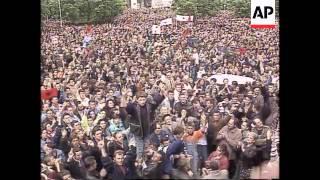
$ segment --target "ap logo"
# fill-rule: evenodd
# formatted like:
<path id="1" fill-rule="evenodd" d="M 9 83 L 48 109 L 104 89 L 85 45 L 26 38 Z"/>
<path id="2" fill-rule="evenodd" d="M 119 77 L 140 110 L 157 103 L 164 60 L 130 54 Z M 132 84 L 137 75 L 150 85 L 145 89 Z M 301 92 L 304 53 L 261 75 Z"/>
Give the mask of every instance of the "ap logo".
<path id="1" fill-rule="evenodd" d="M 254 28 L 274 28 L 275 26 L 275 0 L 251 0 L 251 27 Z"/>

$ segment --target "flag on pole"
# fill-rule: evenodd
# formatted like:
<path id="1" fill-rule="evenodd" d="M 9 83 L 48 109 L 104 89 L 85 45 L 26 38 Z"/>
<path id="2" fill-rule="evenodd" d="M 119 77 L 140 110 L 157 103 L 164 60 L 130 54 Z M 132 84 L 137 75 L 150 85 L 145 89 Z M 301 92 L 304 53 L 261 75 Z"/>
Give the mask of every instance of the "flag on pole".
<path id="1" fill-rule="evenodd" d="M 93 29 L 92 30 L 92 25 L 87 25 L 86 28 L 86 32 L 87 34 L 91 34 Z"/>
<path id="2" fill-rule="evenodd" d="M 152 34 L 161 34 L 161 27 L 158 25 L 153 25 L 152 28 Z"/>
<path id="3" fill-rule="evenodd" d="M 189 35 L 191 34 L 191 29 L 187 28 L 185 29 L 184 29 L 182 33 L 182 37 L 184 38 Z"/>
<path id="4" fill-rule="evenodd" d="M 172 18 L 168 18 L 166 19 L 165 19 L 160 22 L 160 26 L 163 26 L 172 24 Z"/>
<path id="5" fill-rule="evenodd" d="M 183 21 L 188 22 L 189 21 L 193 21 L 193 16 L 186 16 L 176 15 L 176 21 Z"/>

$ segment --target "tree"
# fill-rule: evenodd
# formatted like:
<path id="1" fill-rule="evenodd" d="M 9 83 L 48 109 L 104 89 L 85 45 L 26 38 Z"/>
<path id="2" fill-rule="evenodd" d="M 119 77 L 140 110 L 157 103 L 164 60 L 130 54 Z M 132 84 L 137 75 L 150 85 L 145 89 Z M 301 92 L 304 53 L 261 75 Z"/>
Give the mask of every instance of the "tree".
<path id="1" fill-rule="evenodd" d="M 231 7 L 229 8 L 233 8 L 232 9 L 238 17 L 250 17 L 251 10 L 250 9 L 251 7 L 250 0 L 235 0 L 231 2 L 230 3 Z"/>
<path id="2" fill-rule="evenodd" d="M 101 23 L 106 21 L 110 21 L 116 16 L 122 12 L 124 8 L 124 2 L 121 0 L 61 0 L 62 19 L 68 21 L 72 23 Z M 41 11 L 42 19 L 59 19 L 59 9 L 58 0 L 41 0 Z"/>
<path id="3" fill-rule="evenodd" d="M 175 0 L 173 4 L 172 9 L 175 10 L 177 14 L 190 15 L 190 14 L 198 16 L 208 16 L 206 15 L 212 16 L 216 14 L 218 12 L 222 10 L 226 10 L 233 11 L 237 16 L 242 17 L 250 17 L 250 0 Z"/>
<path id="4" fill-rule="evenodd" d="M 62 14 L 63 18 L 64 16 L 67 21 L 71 21 L 73 22 L 78 20 L 80 15 L 79 10 L 79 9 L 71 4 L 64 4 L 62 10 L 63 8 Z"/>
<path id="5" fill-rule="evenodd" d="M 276 18 L 279 18 L 279 0 L 275 0 L 275 4 L 276 14 Z"/>

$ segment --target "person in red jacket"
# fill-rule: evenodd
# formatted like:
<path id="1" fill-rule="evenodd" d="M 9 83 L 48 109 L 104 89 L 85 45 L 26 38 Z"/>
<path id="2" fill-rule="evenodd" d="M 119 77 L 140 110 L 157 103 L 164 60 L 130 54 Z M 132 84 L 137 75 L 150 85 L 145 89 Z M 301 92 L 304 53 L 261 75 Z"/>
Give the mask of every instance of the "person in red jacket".
<path id="1" fill-rule="evenodd" d="M 206 162 L 206 166 L 209 166 L 210 162 L 213 161 L 217 161 L 218 163 L 218 169 L 221 170 L 228 170 L 229 166 L 229 164 L 228 153 L 227 148 L 225 144 L 221 144 L 217 147 L 216 151 L 212 152 L 209 156 Z"/>
<path id="2" fill-rule="evenodd" d="M 53 98 L 53 97 L 57 97 L 58 95 L 58 90 L 55 88 L 51 88 L 51 87 L 49 88 L 46 84 L 41 90 L 41 100 L 49 100 Z"/>

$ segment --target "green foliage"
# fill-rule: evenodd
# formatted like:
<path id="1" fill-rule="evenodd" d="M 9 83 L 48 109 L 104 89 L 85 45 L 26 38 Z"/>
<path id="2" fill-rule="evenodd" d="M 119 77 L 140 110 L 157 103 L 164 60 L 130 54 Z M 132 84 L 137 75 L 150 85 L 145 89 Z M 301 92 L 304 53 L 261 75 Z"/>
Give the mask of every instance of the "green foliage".
<path id="1" fill-rule="evenodd" d="M 238 17 L 250 17 L 250 9 L 251 7 L 250 0 L 235 0 L 230 3 L 230 5 L 232 9 Z"/>
<path id="2" fill-rule="evenodd" d="M 124 0 L 60 0 L 61 2 L 62 19 L 69 22 L 74 23 L 101 23 L 105 22 L 110 21 L 116 16 L 122 12 L 124 8 Z M 43 19 L 60 19 L 59 10 L 59 0 L 41 0 L 41 14 Z"/>
<path id="3" fill-rule="evenodd" d="M 206 16 L 212 16 L 216 14 L 218 12 L 222 10 L 226 10 L 233 11 L 237 16 L 242 17 L 250 17 L 250 0 L 174 0 L 173 6 L 172 8 L 174 11 L 175 9 L 177 14 L 187 15 Z"/>
<path id="4" fill-rule="evenodd" d="M 275 4 L 276 14 L 276 18 L 279 18 L 279 0 L 275 0 Z"/>

